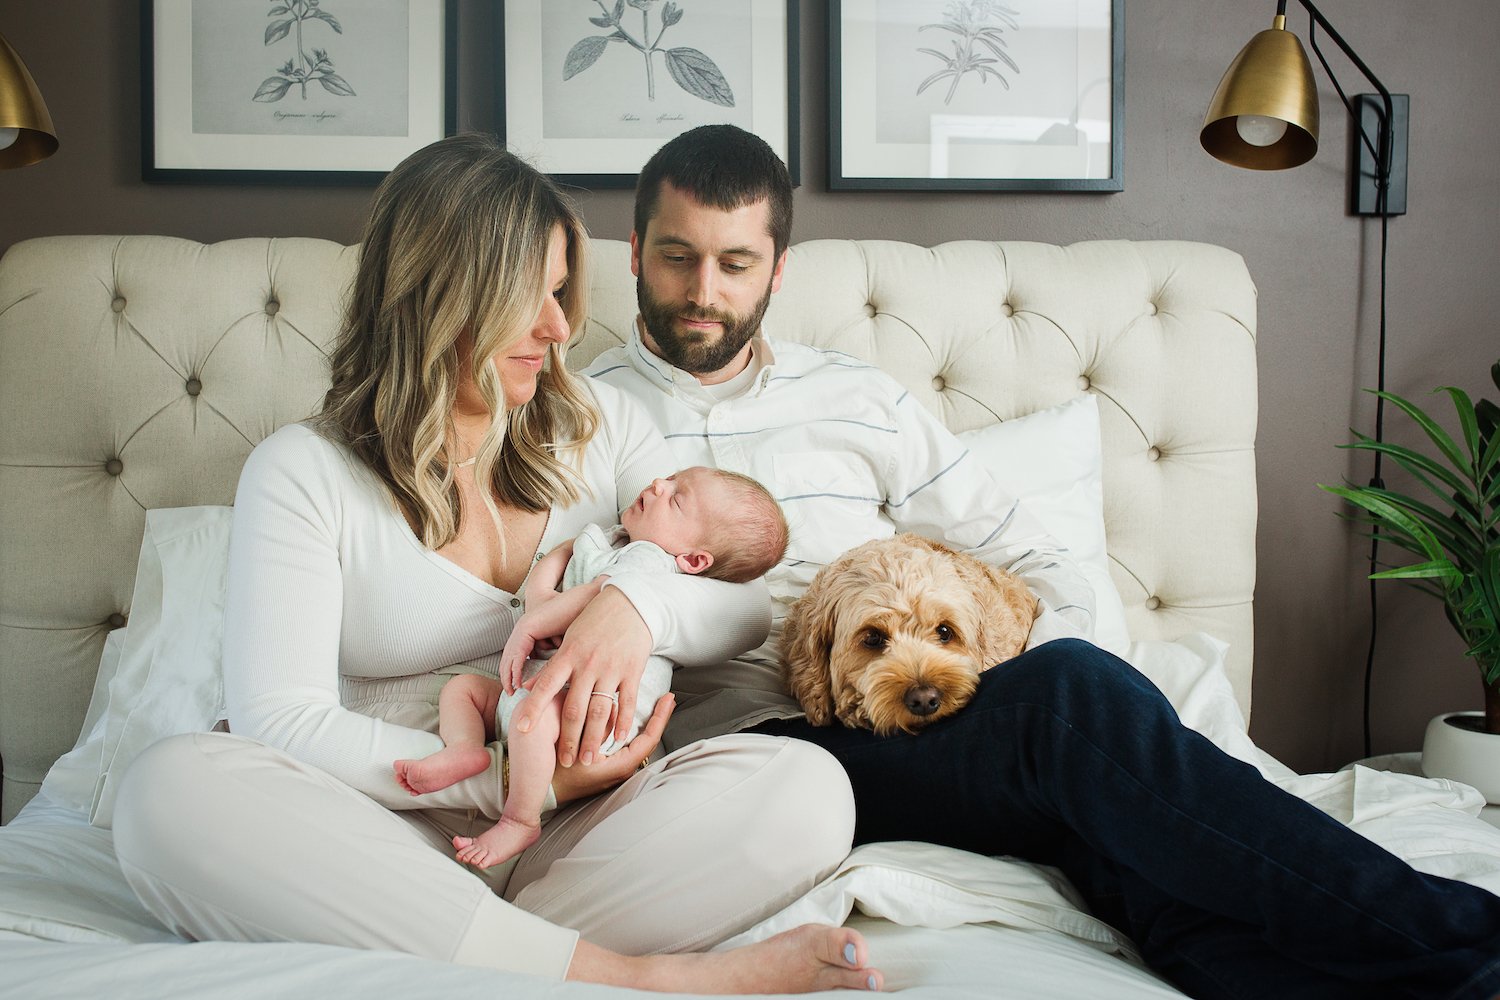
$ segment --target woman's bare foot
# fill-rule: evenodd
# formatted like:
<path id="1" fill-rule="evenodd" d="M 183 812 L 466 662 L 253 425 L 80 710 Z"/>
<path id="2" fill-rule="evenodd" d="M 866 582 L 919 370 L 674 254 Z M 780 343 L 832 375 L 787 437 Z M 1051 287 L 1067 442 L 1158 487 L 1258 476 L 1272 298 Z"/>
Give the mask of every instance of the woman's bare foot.
<path id="1" fill-rule="evenodd" d="M 834 989 L 882 990 L 884 977 L 879 970 L 867 966 L 867 947 L 861 935 L 853 929 L 808 923 L 758 943 L 725 952 L 651 956 L 639 958 L 624 957 L 580 941 L 566 978 L 662 991 L 721 994 L 798 993 Z"/>
<path id="2" fill-rule="evenodd" d="M 540 821 L 529 822 L 503 815 L 492 828 L 475 838 L 455 836 L 453 842 L 459 861 L 483 869 L 496 865 L 518 854 L 537 840 L 540 834 Z"/>
<path id="3" fill-rule="evenodd" d="M 397 782 L 414 796 L 438 790 L 479 773 L 489 767 L 491 759 L 489 753 L 483 748 L 447 747 L 419 760 L 395 760 L 394 767 Z"/>

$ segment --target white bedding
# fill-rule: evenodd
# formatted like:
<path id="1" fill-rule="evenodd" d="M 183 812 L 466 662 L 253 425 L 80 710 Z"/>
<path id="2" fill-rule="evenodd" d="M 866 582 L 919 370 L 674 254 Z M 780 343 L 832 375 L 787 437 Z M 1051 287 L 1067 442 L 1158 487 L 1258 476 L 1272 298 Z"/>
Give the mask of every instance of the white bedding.
<path id="1" fill-rule="evenodd" d="M 90 825 L 85 811 L 55 803 L 43 792 L 0 835 L 0 997 L 242 997 L 413 996 L 539 998 L 620 995 L 594 986 L 552 983 L 381 952 L 364 952 L 321 945 L 200 943 L 189 946 L 156 923 L 136 902 L 114 861 L 109 830 Z M 865 932 L 890 987 L 918 1000 L 1066 998 L 1073 1000 L 1149 1000 L 1181 996 L 1132 960 L 1128 943 L 1073 904 L 1072 890 L 1049 869 L 917 844 L 877 844 L 857 849 L 837 872 L 806 896 L 725 946 L 760 938 L 805 921 L 850 922 Z M 1211 658 L 1213 639 L 1199 644 L 1134 644 L 1131 655 L 1169 696 L 1187 721 L 1230 752 L 1253 761 L 1274 780 L 1430 873 L 1463 879 L 1500 893 L 1500 831 L 1476 818 L 1483 799 L 1468 786 L 1359 768 L 1330 775 L 1297 776 L 1258 751 L 1245 736 L 1227 681 Z"/>
<path id="2" fill-rule="evenodd" d="M 617 991 L 461 967 L 388 952 L 367 952 L 313 944 L 186 943 L 161 927 L 139 906 L 114 861 L 109 830 L 90 826 L 82 813 L 52 803 L 40 794 L 0 836 L 0 997 L 231 998 L 362 996 L 529 998 L 619 995 Z M 810 920 L 848 921 L 865 932 L 890 986 L 920 1000 L 950 1000 L 980 996 L 1021 1000 L 1057 996 L 1064 983 L 1077 1000 L 1160 1000 L 1181 995 L 1117 952 L 1121 941 L 1108 927 L 1073 907 L 1049 870 L 923 845 L 872 845 L 855 852 L 835 875 L 781 913 L 741 936 L 740 943 Z M 889 919 L 850 910 L 858 906 Z"/>
<path id="3" fill-rule="evenodd" d="M 344 997 L 539 1000 L 661 996 L 657 994 L 570 983 L 564 984 L 429 961 L 389 952 L 367 952 L 310 944 L 250 945 L 207 943 L 184 947 L 169 945 L 71 945 L 40 942 L 12 942 L 0 937 L 0 996 L 44 1000 L 76 1000 L 81 997 L 166 1000 L 249 1000 Z M 1047 932 L 1007 932 L 977 924 L 947 930 L 902 928 L 874 918 L 857 917 L 850 922 L 864 933 L 880 957 L 889 988 L 915 1000 L 1034 1000 L 1063 997 L 1073 1000 L 1149 1000 L 1182 996 L 1139 968 L 1079 946 L 1065 937 Z M 821 993 L 812 997 L 848 997 L 847 993 Z"/>

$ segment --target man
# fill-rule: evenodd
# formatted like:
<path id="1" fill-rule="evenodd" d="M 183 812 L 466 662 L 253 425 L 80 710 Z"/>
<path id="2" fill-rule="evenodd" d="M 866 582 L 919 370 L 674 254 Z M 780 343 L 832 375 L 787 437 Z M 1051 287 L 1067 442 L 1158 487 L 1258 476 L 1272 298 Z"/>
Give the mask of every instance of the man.
<path id="1" fill-rule="evenodd" d="M 1089 644 L 1093 611 L 1084 580 L 1023 509 L 969 459 L 960 444 L 889 377 L 847 356 L 767 339 L 759 328 L 770 297 L 780 286 L 790 234 L 791 188 L 784 166 L 760 139 L 729 126 L 706 126 L 678 136 L 658 152 L 640 173 L 631 243 L 640 314 L 632 342 L 600 355 L 588 373 L 639 398 L 663 429 L 683 465 L 716 465 L 759 478 L 782 503 L 793 533 L 787 559 L 767 577 L 779 620 L 819 567 L 856 543 L 905 529 L 939 539 L 1021 575 L 1042 601 L 1028 651 L 985 675 L 969 707 L 913 736 L 808 724 L 782 686 L 774 642 L 728 666 L 680 671 L 671 745 L 743 728 L 812 741 L 833 752 L 851 778 L 858 813 L 855 842 L 914 838 L 990 854 L 1014 855 L 1061 867 L 1100 916 L 1131 934 L 1150 965 L 1187 992 L 1200 997 L 1330 998 L 1385 996 L 1489 998 L 1500 994 L 1500 898 L 1474 887 L 1422 875 L 1183 728 L 1161 693 L 1126 664 Z"/>

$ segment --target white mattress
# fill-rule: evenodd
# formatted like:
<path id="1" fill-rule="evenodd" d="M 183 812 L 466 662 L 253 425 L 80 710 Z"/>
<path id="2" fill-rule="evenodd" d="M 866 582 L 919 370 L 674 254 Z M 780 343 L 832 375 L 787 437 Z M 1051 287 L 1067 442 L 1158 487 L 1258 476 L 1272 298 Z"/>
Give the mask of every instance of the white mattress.
<path id="1" fill-rule="evenodd" d="M 401 954 L 306 944 L 187 943 L 164 928 L 139 905 L 115 862 L 110 831 L 89 825 L 72 754 L 57 764 L 40 794 L 0 834 L 0 998 L 37 998 L 297 997 L 360 996 L 504 996 L 509 1000 L 634 995 L 635 991 L 553 982 L 430 961 Z M 852 923 L 870 938 L 872 961 L 911 1000 L 1042 1000 L 1161 1000 L 1183 996 L 1134 961 L 1129 942 L 1078 907 L 1072 889 L 1052 869 L 923 844 L 866 844 L 809 894 L 723 946 L 757 940 L 803 922 Z M 1135 643 L 1127 657 L 1167 694 L 1184 722 L 1274 781 L 1427 872 L 1476 883 L 1500 894 L 1500 831 L 1477 818 L 1484 799 L 1467 785 L 1357 768 L 1331 775 L 1298 776 L 1261 752 L 1249 739 L 1225 675 L 1212 656 L 1223 645 L 1184 640 L 1174 644 Z"/>
<path id="2" fill-rule="evenodd" d="M 51 803 L 43 794 L 0 835 L 0 997 L 234 998 L 359 996 L 577 998 L 650 994 L 571 983 L 566 984 L 425 960 L 406 955 L 308 944 L 185 943 L 161 927 L 137 903 L 114 862 L 109 831 L 90 827 L 82 815 Z M 885 844 L 851 855 L 851 863 L 805 898 L 742 938 L 764 936 L 807 919 L 841 919 L 840 912 L 855 904 L 940 926 L 906 926 L 857 912 L 847 919 L 867 935 L 889 987 L 919 1000 L 979 997 L 1020 1000 L 1067 995 L 1078 1000 L 1148 1000 L 1181 996 L 1150 973 L 1115 953 L 1109 930 L 1063 901 L 1044 870 L 942 849 L 903 844 L 913 870 L 903 872 L 887 865 L 897 852 Z M 1074 932 L 1043 928 L 1051 922 Z"/>
<path id="3" fill-rule="evenodd" d="M 302 944 L 185 943 L 155 922 L 136 902 L 113 859 L 110 831 L 90 827 L 83 816 L 42 796 L 0 834 L 0 998 L 235 998 L 361 996 L 505 997 L 516 1000 L 637 995 L 635 991 L 553 982 L 436 962 L 395 953 Z M 860 847 L 837 873 L 802 899 L 737 940 L 750 940 L 807 920 L 845 920 L 865 933 L 889 987 L 914 1000 L 1038 1000 L 1066 996 L 1073 1000 L 1160 1000 L 1181 995 L 1122 954 L 1111 930 L 1067 902 L 1068 888 L 1047 869 L 923 845 L 903 844 Z M 1425 870 L 1500 890 L 1500 831 L 1475 818 L 1482 802 L 1467 786 L 1358 768 L 1334 775 L 1294 776 L 1281 771 L 1279 782 Z"/>

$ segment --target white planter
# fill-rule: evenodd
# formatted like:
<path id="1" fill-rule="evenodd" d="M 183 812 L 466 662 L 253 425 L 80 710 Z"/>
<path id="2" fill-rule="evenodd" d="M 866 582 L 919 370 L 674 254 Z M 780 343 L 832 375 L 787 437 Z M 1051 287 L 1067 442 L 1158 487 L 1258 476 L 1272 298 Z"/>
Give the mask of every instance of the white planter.
<path id="1" fill-rule="evenodd" d="M 1423 745 L 1421 766 L 1425 776 L 1448 778 L 1473 786 L 1481 792 L 1489 803 L 1500 804 L 1500 736 L 1449 724 L 1446 720 L 1459 717 L 1483 718 L 1484 712 L 1457 712 L 1443 714 L 1432 719 L 1427 728 Z"/>

